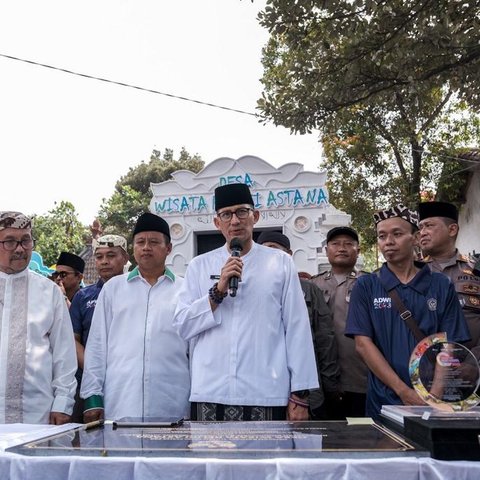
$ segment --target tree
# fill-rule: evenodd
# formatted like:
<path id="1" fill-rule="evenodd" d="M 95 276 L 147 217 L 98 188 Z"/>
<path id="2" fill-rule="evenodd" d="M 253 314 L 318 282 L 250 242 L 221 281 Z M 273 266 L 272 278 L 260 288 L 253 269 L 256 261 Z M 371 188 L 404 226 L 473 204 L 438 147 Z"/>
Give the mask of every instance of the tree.
<path id="1" fill-rule="evenodd" d="M 116 184 L 114 193 L 108 200 L 104 199 L 99 212 L 99 218 L 105 233 L 116 233 L 129 238 L 139 215 L 148 210 L 152 195 L 150 189 L 150 183 L 159 183 L 170 179 L 172 173 L 178 170 L 185 169 L 195 172 L 199 171 L 204 167 L 204 163 L 199 155 L 190 155 L 183 147 L 177 160 L 174 156 L 173 150 L 166 148 L 164 154 L 157 150 L 153 150 L 149 163 L 142 162 L 135 167 L 129 169 L 128 173 L 120 178 Z"/>
<path id="2" fill-rule="evenodd" d="M 480 103 L 480 5 L 479 1 L 435 0 L 322 0 L 268 0 L 265 10 L 259 14 L 260 23 L 270 32 L 270 39 L 263 52 L 264 73 L 262 80 L 264 91 L 258 105 L 264 119 L 288 127 L 294 132 L 306 133 L 318 129 L 325 149 L 326 159 L 322 166 L 328 169 L 331 198 L 354 215 L 382 206 L 394 199 L 414 206 L 418 202 L 421 192 L 427 189 L 435 189 L 447 156 L 443 154 L 468 145 L 479 138 L 480 122 L 474 111 Z M 360 224 L 365 224 L 365 215 Z"/>
<path id="3" fill-rule="evenodd" d="M 338 124 L 336 131 L 323 136 L 325 158 L 321 165 L 328 173 L 329 179 L 327 183 L 330 194 L 330 201 L 337 207 L 352 214 L 353 226 L 362 232 L 363 242 L 371 246 L 376 240 L 371 215 L 374 210 L 390 205 L 401 202 L 416 206 L 419 194 L 409 197 L 408 172 L 406 177 L 399 173 L 398 164 L 392 159 L 393 153 L 388 143 L 384 141 L 357 115 L 344 120 L 342 124 Z M 455 160 L 459 153 L 458 146 L 472 141 L 475 137 L 479 138 L 480 124 L 478 117 L 473 115 L 461 116 L 461 109 L 457 106 L 455 113 L 449 110 L 438 119 L 438 127 L 430 131 L 428 155 L 424 152 L 420 171 L 421 183 L 420 195 L 424 198 L 433 198 L 442 194 L 442 200 L 455 201 L 459 198 L 452 195 L 448 198 L 446 191 L 455 192 L 462 184 L 459 177 L 466 173 L 454 174 L 464 170 L 465 166 Z M 411 172 L 411 165 L 406 165 L 407 171 Z M 458 148 L 450 148 L 450 144 Z"/>
<path id="4" fill-rule="evenodd" d="M 88 233 L 86 228 L 77 218 L 75 208 L 72 203 L 66 201 L 62 201 L 56 207 L 49 211 L 46 215 L 40 216 L 35 215 L 32 217 L 33 223 L 32 235 L 36 240 L 36 245 L 35 249 L 42 257 L 45 265 L 48 266 L 55 264 L 61 251 L 67 251 L 72 253 L 79 254 L 84 246 L 86 237 Z"/>

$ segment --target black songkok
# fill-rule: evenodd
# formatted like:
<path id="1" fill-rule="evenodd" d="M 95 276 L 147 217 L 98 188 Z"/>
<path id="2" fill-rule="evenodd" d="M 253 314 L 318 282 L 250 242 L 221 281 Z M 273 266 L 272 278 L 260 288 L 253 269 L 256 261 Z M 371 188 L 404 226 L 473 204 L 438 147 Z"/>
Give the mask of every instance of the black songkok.
<path id="1" fill-rule="evenodd" d="M 457 224 L 458 220 L 458 210 L 455 205 L 445 202 L 438 202 L 435 201 L 431 202 L 425 202 L 419 204 L 419 211 L 420 221 L 432 217 L 445 217 L 454 220 Z"/>
<path id="2" fill-rule="evenodd" d="M 154 231 L 162 233 L 167 236 L 168 240 L 171 241 L 170 229 L 168 223 L 164 219 L 157 215 L 149 212 L 141 214 L 137 221 L 133 231 L 133 237 L 137 234 L 142 232 L 149 231 Z"/>
<path id="3" fill-rule="evenodd" d="M 327 243 L 334 238 L 340 235 L 346 235 L 350 237 L 357 242 L 359 242 L 359 238 L 357 232 L 353 229 L 349 227 L 345 226 L 341 227 L 335 227 L 328 231 L 327 234 L 326 239 Z"/>
<path id="4" fill-rule="evenodd" d="M 68 266 L 79 272 L 83 274 L 85 266 L 85 262 L 80 256 L 67 252 L 61 252 L 56 263 L 57 266 Z"/>
<path id="5" fill-rule="evenodd" d="M 215 190 L 215 210 L 217 211 L 223 208 L 235 205 L 246 204 L 254 206 L 254 204 L 249 187 L 245 184 L 238 183 L 236 184 L 230 184 L 218 187 Z"/>
<path id="6" fill-rule="evenodd" d="M 266 242 L 272 242 L 278 244 L 287 249 L 290 250 L 290 242 L 289 238 L 285 235 L 279 232 L 275 231 L 263 231 L 257 239 L 257 243 L 262 244 Z"/>

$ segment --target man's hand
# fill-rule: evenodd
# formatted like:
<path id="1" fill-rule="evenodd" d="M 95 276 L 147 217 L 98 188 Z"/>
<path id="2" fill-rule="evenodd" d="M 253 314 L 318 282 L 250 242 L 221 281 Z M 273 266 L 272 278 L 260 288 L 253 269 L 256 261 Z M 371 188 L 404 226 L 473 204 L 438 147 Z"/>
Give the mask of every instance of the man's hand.
<path id="1" fill-rule="evenodd" d="M 227 261 L 221 271 L 221 275 L 218 283 L 217 288 L 222 294 L 228 291 L 228 287 L 230 278 L 235 276 L 240 278 L 242 273 L 243 263 L 241 257 L 229 257 Z"/>
<path id="2" fill-rule="evenodd" d="M 426 404 L 418 395 L 414 389 L 407 387 L 406 388 L 401 390 L 398 394 L 401 400 L 404 405 L 416 405 L 420 406 L 422 405 L 426 405 Z"/>
<path id="3" fill-rule="evenodd" d="M 49 423 L 53 425 L 61 425 L 70 422 L 71 418 L 71 416 L 64 413 L 58 412 L 50 412 Z"/>
<path id="4" fill-rule="evenodd" d="M 293 402 L 289 400 L 287 408 L 287 420 L 294 421 L 303 421 L 309 419 L 309 413 L 308 406 L 305 407 Z M 301 399 L 292 394 L 291 397 L 295 400 L 302 403 L 306 403 L 305 399 Z"/>
<path id="5" fill-rule="evenodd" d="M 104 419 L 104 409 L 100 408 L 96 408 L 98 409 L 92 409 L 85 412 L 84 413 L 83 417 L 84 423 L 88 423 L 90 422 L 99 420 Z"/>

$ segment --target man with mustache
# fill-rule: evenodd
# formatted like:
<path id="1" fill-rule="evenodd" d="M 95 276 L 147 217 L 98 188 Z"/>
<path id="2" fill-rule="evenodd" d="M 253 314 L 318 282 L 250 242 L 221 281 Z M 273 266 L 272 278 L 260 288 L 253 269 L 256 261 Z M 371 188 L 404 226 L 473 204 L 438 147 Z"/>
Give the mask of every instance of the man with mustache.
<path id="1" fill-rule="evenodd" d="M 60 289 L 55 284 L 45 277 L 29 270 L 28 267 L 35 242 L 32 237 L 31 220 L 20 212 L 4 211 L 0 213 L 0 322 L 1 339 L 0 346 L 0 423 L 28 423 L 61 424 L 69 422 L 73 407 L 76 384 L 75 373 L 77 367 L 74 338 L 67 307 Z"/>
<path id="2" fill-rule="evenodd" d="M 296 270 L 291 258 L 280 251 L 253 243 L 253 229 L 259 218 L 248 186 L 244 184 L 230 184 L 215 188 L 215 225 L 225 238 L 227 244 L 217 249 L 198 256 L 190 262 L 180 293 L 174 320 L 174 324 L 182 337 L 190 342 L 192 418 L 196 420 L 279 420 L 287 418 L 291 420 L 308 420 L 308 390 L 318 388 L 318 378 L 307 309 Z"/>
<path id="3" fill-rule="evenodd" d="M 419 204 L 420 221 L 419 226 L 419 241 L 422 252 L 425 256 L 423 260 L 434 271 L 448 276 L 455 286 L 472 339 L 467 345 L 469 348 L 480 347 L 480 275 L 474 272 L 474 265 L 467 256 L 460 253 L 455 246 L 459 230 L 458 221 L 458 210 L 455 205 L 444 202 L 425 202 Z"/>
<path id="4" fill-rule="evenodd" d="M 338 346 L 338 359 L 340 370 L 340 388 L 337 394 L 327 396 L 325 404 L 329 419 L 343 420 L 347 417 L 364 417 L 365 409 L 368 370 L 365 364 L 356 351 L 354 341 L 344 335 L 347 315 L 350 304 L 350 299 L 352 290 L 359 277 L 365 273 L 355 269 L 360 250 L 358 233 L 353 229 L 345 226 L 331 228 L 327 233 L 325 250 L 331 269 L 317 275 L 311 279 L 322 291 L 326 301 L 332 312 L 336 339 Z"/>
<path id="5" fill-rule="evenodd" d="M 390 292 L 395 291 L 414 319 L 422 334 L 426 336 L 440 332 L 446 332 L 449 341 L 463 342 L 469 340 L 469 333 L 453 285 L 445 276 L 431 271 L 426 264 L 414 262 L 414 247 L 417 241 L 418 213 L 400 204 L 374 214 L 378 246 L 386 261 L 379 271 L 360 277 L 352 290 L 345 334 L 355 338 L 356 349 L 369 368 L 366 408 L 367 415 L 377 419 L 382 405 L 420 405 L 424 403 L 412 387 L 409 374 L 409 358 L 418 341 L 394 304 Z"/>

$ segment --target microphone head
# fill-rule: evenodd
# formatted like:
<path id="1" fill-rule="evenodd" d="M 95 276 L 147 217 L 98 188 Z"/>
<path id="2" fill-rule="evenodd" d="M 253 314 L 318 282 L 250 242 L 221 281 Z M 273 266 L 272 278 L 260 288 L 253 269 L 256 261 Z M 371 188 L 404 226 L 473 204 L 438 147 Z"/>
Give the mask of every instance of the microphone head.
<path id="1" fill-rule="evenodd" d="M 241 251 L 243 250 L 243 243 L 239 238 L 235 237 L 231 240 L 230 245 L 230 250 L 234 250 Z"/>

